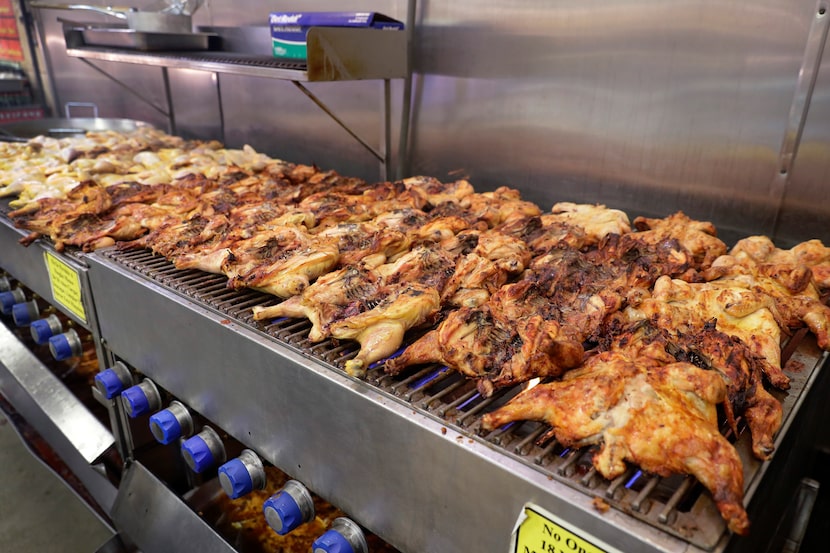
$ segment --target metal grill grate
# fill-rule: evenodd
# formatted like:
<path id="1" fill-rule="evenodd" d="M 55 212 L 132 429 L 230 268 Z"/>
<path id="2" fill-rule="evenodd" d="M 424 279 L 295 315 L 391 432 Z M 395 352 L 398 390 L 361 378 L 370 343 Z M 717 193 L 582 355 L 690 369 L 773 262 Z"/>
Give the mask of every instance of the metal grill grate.
<path id="1" fill-rule="evenodd" d="M 598 474 L 591 461 L 596 448 L 569 449 L 552 438 L 547 425 L 535 422 L 512 423 L 490 432 L 481 430 L 479 415 L 505 403 L 522 390 L 524 385 L 497 391 L 492 397 L 484 398 L 477 391 L 474 383 L 448 368 L 437 365 L 415 368 L 396 376 L 384 374 L 381 361 L 368 369 L 365 380 L 384 392 L 450 425 L 471 439 L 480 440 L 508 456 L 540 471 L 550 478 L 577 489 L 595 498 L 598 508 L 612 507 L 704 549 L 712 549 L 725 531 L 725 526 L 711 498 L 695 478 L 678 475 L 666 478 L 644 473 L 631 466 L 624 475 L 610 481 Z M 164 258 L 147 251 L 121 251 L 110 249 L 99 253 L 123 266 L 250 328 L 312 356 L 335 370 L 341 370 L 345 362 L 358 352 L 356 344 L 331 340 L 313 343 L 307 339 L 311 325 L 307 320 L 277 319 L 265 324 L 253 320 L 251 307 L 276 304 L 280 299 L 254 291 L 234 291 L 226 287 L 227 277 L 194 270 L 178 270 Z M 751 472 L 757 470 L 759 463 L 751 460 L 746 453 L 750 448 L 749 432 L 741 430 L 739 436 L 734 436 L 724 421 L 723 432 L 738 448 Z M 787 359 L 797 345 L 794 340 L 783 352 Z M 785 417 L 792 404 L 784 403 Z M 814 367 L 823 360 L 817 358 Z M 794 387 L 804 385 L 794 381 Z"/>

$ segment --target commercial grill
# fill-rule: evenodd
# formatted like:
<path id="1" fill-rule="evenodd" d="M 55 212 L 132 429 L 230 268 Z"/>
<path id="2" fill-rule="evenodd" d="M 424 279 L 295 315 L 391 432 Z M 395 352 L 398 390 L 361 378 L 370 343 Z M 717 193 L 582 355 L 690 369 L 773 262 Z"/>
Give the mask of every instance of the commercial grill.
<path id="1" fill-rule="evenodd" d="M 362 382 L 348 377 L 342 367 L 358 351 L 354 343 L 329 340 L 314 344 L 308 341 L 309 322 L 281 318 L 264 324 L 252 320 L 251 308 L 280 300 L 258 292 L 228 290 L 224 276 L 177 268 L 152 252 L 109 249 L 90 255 L 90 277 L 106 346 L 265 457 L 344 508 L 403 551 L 506 551 L 512 529 L 526 501 L 544 507 L 579 529 L 623 551 L 762 551 L 799 486 L 795 472 L 783 468 L 799 456 L 810 430 L 804 405 L 816 401 L 828 385 L 822 369 L 826 356 L 804 332 L 795 334 L 784 349 L 782 362 L 801 369 L 787 373 L 793 379 L 788 393 L 773 392 L 783 405 L 784 417 L 773 460 L 765 464 L 752 457 L 749 431 L 734 436 L 723 421 L 723 432 L 733 441 L 744 465 L 745 495 L 753 525 L 750 537 L 730 539 L 711 497 L 693 477 L 660 478 L 632 468 L 611 482 L 597 474 L 591 463 L 592 448 L 568 449 L 553 439 L 540 442 L 549 427 L 535 422 L 512 424 L 488 433 L 480 430 L 480 415 L 506 402 L 524 387 L 517 386 L 485 399 L 461 375 L 435 364 L 391 378 L 375 363 Z M 307 417 L 314 421 L 308 433 L 291 431 L 290 426 Z M 612 508 L 603 514 L 595 507 L 594 499 Z"/>

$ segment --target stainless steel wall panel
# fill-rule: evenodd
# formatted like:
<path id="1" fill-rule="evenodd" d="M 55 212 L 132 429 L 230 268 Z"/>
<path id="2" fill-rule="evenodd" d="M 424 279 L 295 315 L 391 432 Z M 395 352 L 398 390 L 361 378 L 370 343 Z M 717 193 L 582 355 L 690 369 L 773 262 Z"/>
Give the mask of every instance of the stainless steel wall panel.
<path id="1" fill-rule="evenodd" d="M 767 189 L 776 172 L 778 156 L 814 4 L 771 1 L 750 5 L 738 2 L 628 2 L 611 6 L 604 2 L 496 2 L 429 3 L 418 36 L 416 111 L 418 115 L 413 144 L 413 172 L 442 175 L 460 169 L 480 185 L 512 184 L 522 189 L 528 197 L 546 207 L 557 200 L 603 202 L 637 214 L 665 214 L 681 208 L 692 216 L 713 220 L 720 228 L 771 232 L 777 206 L 768 199 Z"/>

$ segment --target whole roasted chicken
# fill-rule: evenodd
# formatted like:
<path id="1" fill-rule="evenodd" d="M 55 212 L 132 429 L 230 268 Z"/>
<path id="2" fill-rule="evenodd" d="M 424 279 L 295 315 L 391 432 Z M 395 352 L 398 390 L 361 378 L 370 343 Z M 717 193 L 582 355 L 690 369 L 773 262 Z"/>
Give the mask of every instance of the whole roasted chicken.
<path id="1" fill-rule="evenodd" d="M 491 430 L 513 421 L 530 420 L 546 422 L 562 445 L 577 447 L 596 444 L 601 447 L 592 459 L 598 473 L 611 480 L 625 472 L 628 461 L 645 470 L 663 476 L 679 473 L 693 475 L 710 491 L 721 514 L 733 532 L 744 535 L 749 530 L 749 521 L 743 506 L 743 471 L 740 459 L 734 448 L 718 431 L 716 405 L 726 399 L 726 384 L 717 372 L 703 369 L 687 362 L 679 362 L 666 352 L 663 344 L 653 342 L 643 347 L 632 347 L 599 353 L 587 359 L 583 366 L 565 374 L 561 380 L 538 385 L 522 392 L 506 405 L 482 417 L 482 427 Z"/>

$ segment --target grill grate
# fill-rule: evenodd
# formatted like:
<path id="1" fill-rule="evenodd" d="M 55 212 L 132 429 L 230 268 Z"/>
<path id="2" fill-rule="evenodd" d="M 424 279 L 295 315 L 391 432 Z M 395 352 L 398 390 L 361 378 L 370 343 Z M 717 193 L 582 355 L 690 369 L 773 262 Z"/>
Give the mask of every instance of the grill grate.
<path id="1" fill-rule="evenodd" d="M 365 381 L 386 393 L 450 425 L 469 438 L 482 441 L 506 455 L 540 471 L 550 479 L 558 481 L 594 497 L 599 507 L 610 506 L 704 549 L 712 549 L 725 531 L 725 525 L 711 499 L 695 478 L 679 475 L 663 478 L 630 467 L 626 473 L 611 482 L 598 474 L 591 461 L 596 448 L 569 449 L 557 442 L 546 425 L 532 421 L 511 423 L 488 433 L 481 429 L 478 415 L 503 404 L 520 392 L 524 385 L 498 391 L 491 398 L 484 398 L 476 390 L 475 384 L 459 374 L 439 365 L 415 368 L 396 376 L 384 374 L 381 363 L 376 363 L 366 372 Z M 336 370 L 341 370 L 345 362 L 358 352 L 357 344 L 327 340 L 313 344 L 307 339 L 311 326 L 309 321 L 283 318 L 264 323 L 253 320 L 251 307 L 272 305 L 279 302 L 278 298 L 250 290 L 236 291 L 226 288 L 227 277 L 194 270 L 177 270 L 165 259 L 146 250 L 126 251 L 108 249 L 100 252 L 106 257 L 174 291 L 275 340 L 294 347 Z M 723 433 L 733 442 L 737 440 L 749 448 L 749 432 L 742 429 L 736 438 L 724 422 Z M 783 352 L 788 358 L 796 344 L 790 344 Z"/>

